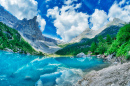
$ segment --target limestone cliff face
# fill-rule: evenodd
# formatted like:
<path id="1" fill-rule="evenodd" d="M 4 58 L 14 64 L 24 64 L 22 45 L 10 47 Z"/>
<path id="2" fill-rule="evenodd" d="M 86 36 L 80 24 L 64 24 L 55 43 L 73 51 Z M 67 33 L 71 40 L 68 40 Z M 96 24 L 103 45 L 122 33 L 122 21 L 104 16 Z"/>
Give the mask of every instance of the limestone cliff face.
<path id="1" fill-rule="evenodd" d="M 14 28 L 20 32 L 24 37 L 32 41 L 40 40 L 44 40 L 44 38 L 42 34 L 42 33 L 39 28 L 38 25 L 37 20 L 36 22 L 37 17 L 33 17 L 35 18 L 28 20 L 26 19 L 20 20 L 12 27 Z"/>
<path id="2" fill-rule="evenodd" d="M 18 20 L 18 19 L 9 13 L 1 6 L 0 7 L 0 22 L 2 22 L 12 28 L 14 25 Z"/>
<path id="3" fill-rule="evenodd" d="M 111 35 L 117 34 L 117 33 L 121 26 L 122 27 L 125 23 L 125 22 L 117 18 L 114 18 L 116 19 L 112 19 L 114 20 L 108 23 L 104 26 L 101 28 L 97 30 L 92 30 L 88 28 L 78 36 L 74 38 L 69 42 L 72 43 L 79 42 L 83 42 L 86 40 L 84 39 L 89 39 L 93 38 L 98 35 L 110 34 Z"/>
<path id="4" fill-rule="evenodd" d="M 28 20 L 27 19 L 19 20 L 15 17 L 5 10 L 4 9 L 4 8 L 0 6 L 0 22 L 2 22 L 8 26 L 13 28 L 17 30 L 18 30 L 21 35 L 26 41 L 32 45 L 32 47 L 39 51 L 43 52 L 44 53 L 53 53 L 60 49 L 57 45 L 58 41 L 51 38 L 50 38 L 43 36 L 43 35 L 40 29 L 37 21 L 37 17 L 36 16 L 32 19 Z"/>

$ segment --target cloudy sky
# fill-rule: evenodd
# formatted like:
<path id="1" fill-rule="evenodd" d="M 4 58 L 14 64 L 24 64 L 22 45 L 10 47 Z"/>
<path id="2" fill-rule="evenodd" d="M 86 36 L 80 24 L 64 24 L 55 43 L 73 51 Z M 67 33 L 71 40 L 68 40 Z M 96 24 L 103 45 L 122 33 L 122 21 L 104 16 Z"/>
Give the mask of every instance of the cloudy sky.
<path id="1" fill-rule="evenodd" d="M 37 21 L 39 22 L 39 26 L 44 35 L 49 37 L 56 38 L 60 39 L 67 42 L 68 41 L 69 41 L 76 36 L 83 32 L 86 28 L 90 28 L 94 30 L 98 30 L 99 29 L 114 18 L 118 18 L 124 21 L 129 22 L 130 22 L 130 1 L 128 0 L 0 0 L 0 5 L 2 6 L 13 15 L 19 19 L 21 20 L 24 18 L 30 19 L 34 17 L 35 16 L 37 16 Z"/>

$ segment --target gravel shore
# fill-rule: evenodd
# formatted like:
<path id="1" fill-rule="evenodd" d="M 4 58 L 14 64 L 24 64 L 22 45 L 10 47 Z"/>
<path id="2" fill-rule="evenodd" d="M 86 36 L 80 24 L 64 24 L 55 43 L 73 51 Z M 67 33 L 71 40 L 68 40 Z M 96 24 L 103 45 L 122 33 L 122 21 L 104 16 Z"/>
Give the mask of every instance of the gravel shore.
<path id="1" fill-rule="evenodd" d="M 119 64 L 111 66 L 108 67 L 98 71 L 92 71 L 86 75 L 84 79 L 79 81 L 78 82 L 76 85 L 77 86 L 130 86 L 130 62 L 122 64 Z"/>

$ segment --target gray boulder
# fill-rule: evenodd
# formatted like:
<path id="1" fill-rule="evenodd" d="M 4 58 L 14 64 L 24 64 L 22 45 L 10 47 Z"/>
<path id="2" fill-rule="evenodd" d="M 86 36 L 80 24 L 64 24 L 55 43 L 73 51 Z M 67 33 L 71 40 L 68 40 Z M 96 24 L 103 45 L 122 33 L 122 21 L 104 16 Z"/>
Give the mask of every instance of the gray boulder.
<path id="1" fill-rule="evenodd" d="M 109 61 L 111 61 L 111 59 L 112 59 L 114 54 L 110 54 L 112 55 L 109 55 L 105 58 Z"/>
<path id="2" fill-rule="evenodd" d="M 86 55 L 82 52 L 78 54 L 77 53 L 76 57 L 86 57 Z"/>
<path id="3" fill-rule="evenodd" d="M 97 58 L 101 58 L 101 55 L 97 55 Z"/>

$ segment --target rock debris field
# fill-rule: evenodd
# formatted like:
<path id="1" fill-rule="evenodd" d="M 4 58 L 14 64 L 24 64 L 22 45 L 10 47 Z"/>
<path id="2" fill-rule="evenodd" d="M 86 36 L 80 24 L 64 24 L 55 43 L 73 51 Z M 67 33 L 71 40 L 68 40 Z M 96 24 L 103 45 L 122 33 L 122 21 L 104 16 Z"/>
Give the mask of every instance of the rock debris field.
<path id="1" fill-rule="evenodd" d="M 78 82 L 76 85 L 77 86 L 130 86 L 130 62 L 122 64 L 121 64 L 110 66 L 107 68 L 101 69 L 103 70 L 96 71 L 92 71 L 85 76 L 85 78 L 79 81 Z"/>

